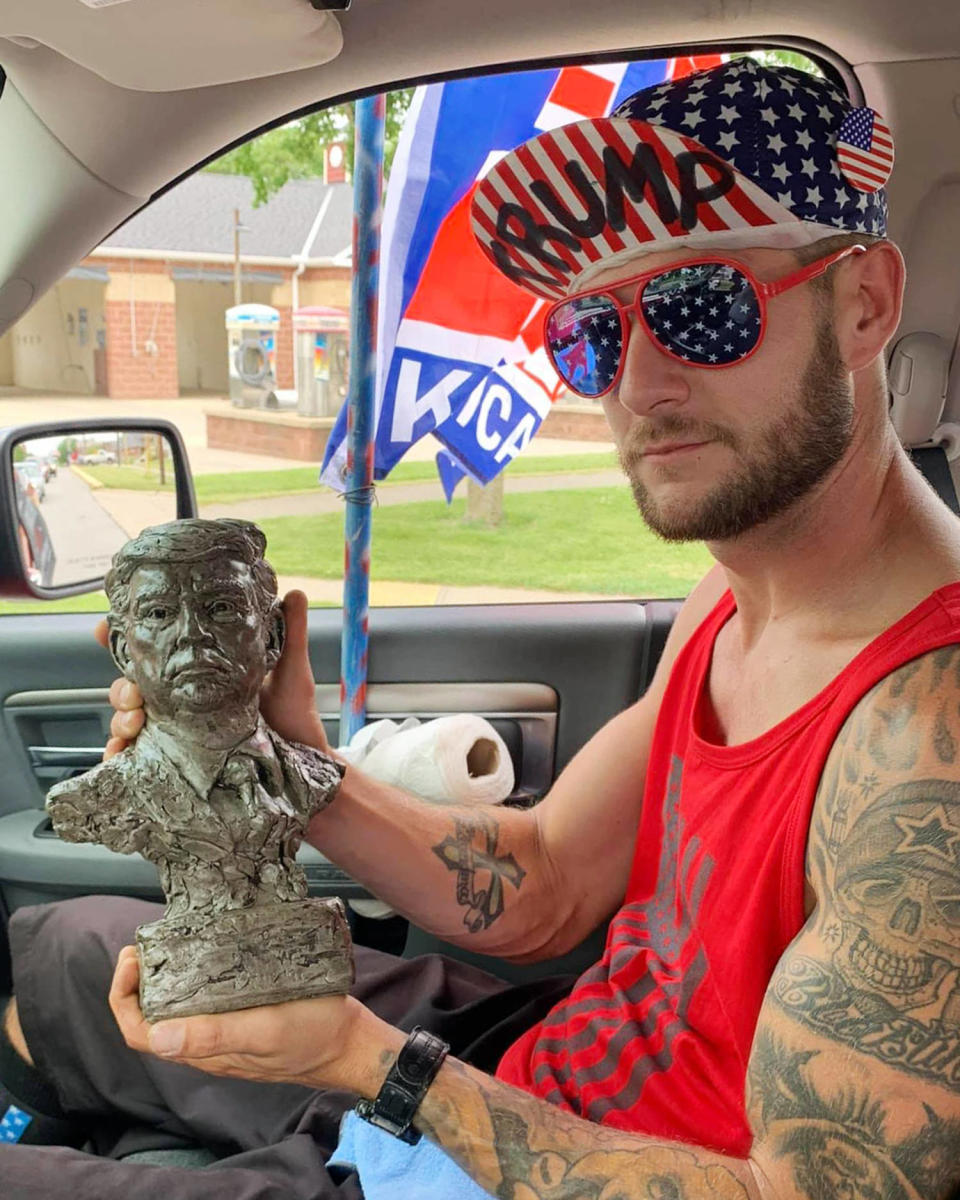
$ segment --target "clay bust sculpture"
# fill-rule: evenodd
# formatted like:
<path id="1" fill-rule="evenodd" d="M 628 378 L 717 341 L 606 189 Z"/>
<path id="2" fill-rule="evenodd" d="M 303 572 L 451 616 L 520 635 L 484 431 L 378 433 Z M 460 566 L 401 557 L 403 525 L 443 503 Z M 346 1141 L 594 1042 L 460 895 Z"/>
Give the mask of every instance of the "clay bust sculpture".
<path id="1" fill-rule="evenodd" d="M 306 879 L 294 856 L 311 818 L 328 804 L 339 787 L 343 770 L 323 752 L 282 739 L 263 722 L 257 705 L 261 684 L 279 658 L 285 633 L 274 571 L 264 559 L 265 537 L 256 526 L 243 520 L 181 520 L 147 529 L 118 552 L 106 580 L 110 650 L 118 667 L 143 693 L 146 725 L 134 744 L 115 758 L 52 788 L 46 802 L 58 834 L 67 841 L 96 841 L 123 853 L 138 852 L 157 865 L 168 904 L 161 920 L 136 931 L 141 965 L 141 1003 L 147 1019 L 231 1009 L 348 989 L 354 977 L 349 932 L 339 900 L 308 899 Z"/>

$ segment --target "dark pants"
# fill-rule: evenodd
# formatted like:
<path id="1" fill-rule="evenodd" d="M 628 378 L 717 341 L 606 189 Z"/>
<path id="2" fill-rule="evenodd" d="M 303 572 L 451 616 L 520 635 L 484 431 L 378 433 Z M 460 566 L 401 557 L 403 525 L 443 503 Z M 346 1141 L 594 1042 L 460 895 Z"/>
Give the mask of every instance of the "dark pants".
<path id="1" fill-rule="evenodd" d="M 91 897 L 16 911 L 10 923 L 14 989 L 24 1036 L 36 1065 L 54 1086 L 67 1115 L 85 1123 L 99 1156 L 61 1148 L 0 1146 L 0 1198 L 10 1200 L 203 1200 L 345 1200 L 361 1196 L 355 1175 L 324 1167 L 337 1141 L 339 1120 L 355 1099 L 350 1095 L 295 1086 L 223 1079 L 131 1051 L 124 1043 L 105 1000 L 119 948 L 132 942 L 135 926 L 158 918 L 158 906 L 120 898 Z M 434 954 L 407 961 L 358 946 L 356 996 L 382 1018 L 406 1030 L 421 1024 L 450 1043 L 455 1056 L 491 1072 L 505 1049 L 568 992 L 573 980 L 556 978 L 516 987 L 464 964 Z M 180 1142 L 206 1145 L 223 1157 L 202 1170 L 117 1161 L 130 1151 Z"/>

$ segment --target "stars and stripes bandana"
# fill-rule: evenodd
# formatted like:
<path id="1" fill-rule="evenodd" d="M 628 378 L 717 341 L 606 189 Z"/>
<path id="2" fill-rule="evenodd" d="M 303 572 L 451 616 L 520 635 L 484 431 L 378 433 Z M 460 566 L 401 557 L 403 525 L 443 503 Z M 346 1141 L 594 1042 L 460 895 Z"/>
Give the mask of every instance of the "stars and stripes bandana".
<path id="1" fill-rule="evenodd" d="M 892 168 L 894 150 L 888 128 L 871 108 L 854 108 L 832 82 L 792 68 L 766 67 L 744 58 L 636 92 L 609 117 L 581 121 L 538 135 L 498 161 L 476 187 L 471 212 L 473 230 L 483 250 L 506 276 L 529 291 L 554 300 L 584 288 L 591 275 L 643 252 L 674 247 L 801 246 L 836 233 L 886 234 L 886 199 L 882 187 Z"/>

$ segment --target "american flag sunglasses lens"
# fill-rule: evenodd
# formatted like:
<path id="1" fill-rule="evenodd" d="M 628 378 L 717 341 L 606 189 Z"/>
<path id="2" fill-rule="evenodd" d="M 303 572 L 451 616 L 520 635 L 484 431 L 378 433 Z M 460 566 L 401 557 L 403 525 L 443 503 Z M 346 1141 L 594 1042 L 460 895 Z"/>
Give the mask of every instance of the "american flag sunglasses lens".
<path id="1" fill-rule="evenodd" d="M 548 318 L 546 329 L 546 344 L 555 368 L 563 381 L 574 391 L 583 396 L 597 397 L 609 390 L 616 378 L 622 349 L 623 333 L 620 314 L 609 296 L 599 295 L 572 299 L 558 306 Z"/>
<path id="2" fill-rule="evenodd" d="M 668 270 L 648 281 L 643 287 L 639 303 L 652 336 L 671 353 L 692 365 L 707 366 L 733 365 L 756 348 L 761 332 L 760 303 L 751 281 L 731 264 L 694 263 Z"/>

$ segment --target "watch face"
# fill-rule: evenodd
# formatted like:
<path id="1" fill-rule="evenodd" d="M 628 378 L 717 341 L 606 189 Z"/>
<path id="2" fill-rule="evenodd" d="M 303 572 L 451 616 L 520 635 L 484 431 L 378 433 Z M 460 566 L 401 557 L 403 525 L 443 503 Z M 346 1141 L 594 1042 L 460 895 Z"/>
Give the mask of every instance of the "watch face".
<path id="1" fill-rule="evenodd" d="M 383 1084 L 375 1102 L 376 1113 L 402 1128 L 408 1125 L 419 1104 L 420 1097 L 412 1095 L 403 1085 L 388 1078 Z"/>

